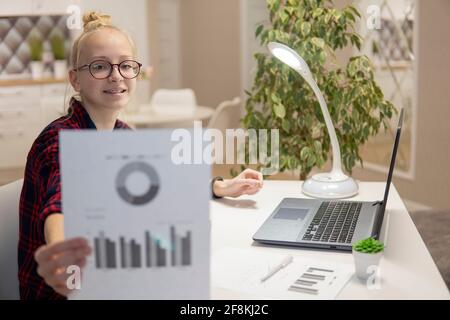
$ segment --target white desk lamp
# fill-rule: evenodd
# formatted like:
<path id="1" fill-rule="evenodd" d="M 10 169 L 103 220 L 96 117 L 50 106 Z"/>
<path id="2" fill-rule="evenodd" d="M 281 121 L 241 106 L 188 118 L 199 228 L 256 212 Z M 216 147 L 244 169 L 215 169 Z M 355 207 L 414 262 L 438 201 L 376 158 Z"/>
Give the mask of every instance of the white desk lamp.
<path id="1" fill-rule="evenodd" d="M 317 85 L 306 62 L 293 50 L 286 45 L 274 42 L 269 42 L 268 47 L 272 55 L 299 73 L 306 81 L 310 85 L 319 101 L 331 142 L 333 158 L 333 162 L 332 171 L 325 173 L 321 173 L 314 175 L 303 183 L 302 188 L 303 193 L 309 196 L 320 198 L 327 198 L 334 199 L 350 197 L 358 193 L 358 186 L 354 179 L 344 174 L 341 168 L 341 159 L 340 150 L 335 130 L 330 117 L 327 106 L 322 94 Z"/>

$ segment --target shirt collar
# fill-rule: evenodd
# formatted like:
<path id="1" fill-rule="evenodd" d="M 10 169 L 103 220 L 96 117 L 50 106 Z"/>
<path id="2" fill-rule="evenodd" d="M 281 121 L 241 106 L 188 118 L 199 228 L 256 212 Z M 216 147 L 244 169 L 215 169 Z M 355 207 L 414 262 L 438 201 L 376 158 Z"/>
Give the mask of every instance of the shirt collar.
<path id="1" fill-rule="evenodd" d="M 71 117 L 75 117 L 76 121 L 79 123 L 81 128 L 86 129 L 92 129 L 96 130 L 97 129 L 94 122 L 92 120 L 90 116 L 80 101 L 72 97 L 69 103 L 70 108 L 71 112 Z M 114 127 L 114 129 L 119 129 L 123 127 L 120 122 L 119 120 L 116 120 Z"/>

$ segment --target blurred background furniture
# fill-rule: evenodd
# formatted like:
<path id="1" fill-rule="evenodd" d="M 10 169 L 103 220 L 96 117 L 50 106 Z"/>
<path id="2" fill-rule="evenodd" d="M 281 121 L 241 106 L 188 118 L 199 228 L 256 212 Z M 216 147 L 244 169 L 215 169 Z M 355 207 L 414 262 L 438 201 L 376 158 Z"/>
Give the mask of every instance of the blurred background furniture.
<path id="1" fill-rule="evenodd" d="M 150 108 L 141 109 L 137 114 L 124 114 L 118 118 L 124 121 L 133 128 L 170 128 L 187 127 L 185 128 L 193 127 L 193 123 L 195 120 L 200 121 L 207 121 L 211 117 L 214 112 L 213 108 L 205 106 L 197 106 L 193 114 L 188 115 L 184 114 L 163 114 L 156 112 Z"/>
<path id="2" fill-rule="evenodd" d="M 11 300 L 19 299 L 18 266 L 18 251 L 19 229 L 19 203 L 20 195 L 23 183 L 22 179 L 0 187 L 0 255 L 1 259 L 0 268 L 0 300 L 6 299 Z"/>
<path id="3" fill-rule="evenodd" d="M 224 101 L 218 105 L 208 124 L 208 128 L 213 128 L 221 130 L 224 135 L 226 128 L 232 129 L 236 126 L 233 120 L 235 112 L 240 112 L 239 107 L 241 103 L 241 99 L 238 97 L 236 97 L 232 100 L 228 100 Z"/>
<path id="4" fill-rule="evenodd" d="M 153 110 L 158 113 L 171 115 L 175 114 L 176 115 L 184 114 L 189 115 L 193 114 L 197 105 L 196 97 L 194 91 L 191 89 L 185 88 L 187 89 L 160 89 L 156 90 L 151 98 L 150 105 Z"/>
<path id="5" fill-rule="evenodd" d="M 154 92 L 149 103 L 141 104 L 135 112 L 124 113 L 120 118 L 134 128 L 178 128 L 182 127 L 187 128 L 193 127 L 194 121 L 200 121 L 205 122 L 214 114 L 214 109 L 210 107 L 197 105 L 197 100 L 193 89 L 159 89 Z"/>

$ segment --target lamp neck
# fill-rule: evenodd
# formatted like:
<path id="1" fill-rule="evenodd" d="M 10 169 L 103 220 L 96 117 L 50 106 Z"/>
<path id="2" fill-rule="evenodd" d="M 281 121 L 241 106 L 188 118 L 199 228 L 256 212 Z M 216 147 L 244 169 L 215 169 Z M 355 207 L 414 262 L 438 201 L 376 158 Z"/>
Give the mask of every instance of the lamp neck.
<path id="1" fill-rule="evenodd" d="M 332 164 L 332 173 L 336 175 L 341 175 L 345 176 L 342 171 L 341 162 L 341 158 L 340 149 L 336 133 L 324 98 L 315 80 L 311 78 L 308 82 L 312 88 L 315 94 L 319 101 L 320 106 L 325 120 L 325 122 L 330 139 L 331 142 L 333 159 Z"/>

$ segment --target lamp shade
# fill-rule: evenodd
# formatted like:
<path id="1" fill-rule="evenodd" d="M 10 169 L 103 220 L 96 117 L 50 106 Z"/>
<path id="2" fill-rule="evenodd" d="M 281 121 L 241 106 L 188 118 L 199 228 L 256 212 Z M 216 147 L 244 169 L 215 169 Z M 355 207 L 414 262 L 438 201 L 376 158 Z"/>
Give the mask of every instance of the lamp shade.
<path id="1" fill-rule="evenodd" d="M 276 58 L 301 74 L 302 77 L 309 82 L 312 80 L 312 75 L 310 70 L 307 64 L 301 56 L 295 51 L 289 47 L 283 44 L 275 42 L 271 42 L 267 45 L 270 51 Z"/>

